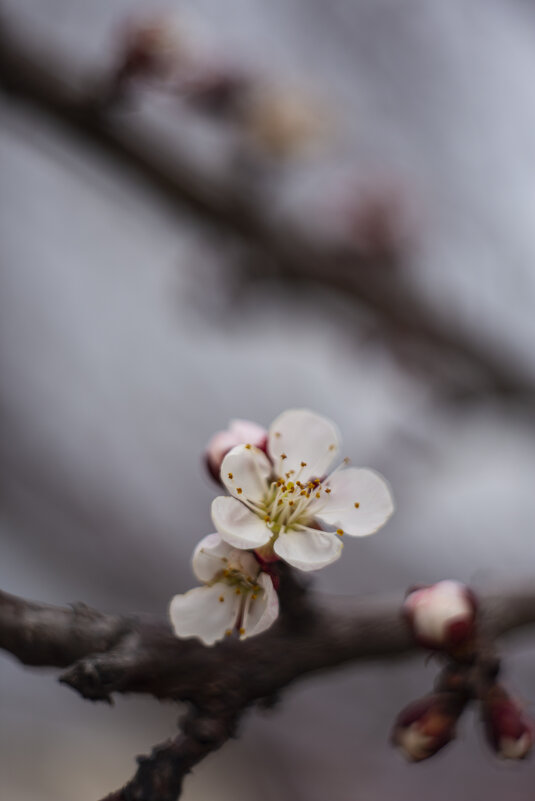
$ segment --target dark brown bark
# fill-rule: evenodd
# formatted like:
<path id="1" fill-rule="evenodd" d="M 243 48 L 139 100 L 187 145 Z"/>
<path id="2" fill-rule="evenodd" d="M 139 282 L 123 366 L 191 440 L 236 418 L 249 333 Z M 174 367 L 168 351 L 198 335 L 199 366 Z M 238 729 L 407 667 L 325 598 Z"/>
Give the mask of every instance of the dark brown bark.
<path id="1" fill-rule="evenodd" d="M 177 640 L 166 621 L 108 615 L 79 604 L 66 608 L 36 603 L 0 592 L 0 647 L 16 656 L 23 664 L 67 668 L 59 679 L 88 699 L 110 701 L 113 693 L 146 693 L 162 699 L 189 702 L 189 711 L 182 725 L 182 732 L 176 739 L 154 749 L 150 757 L 140 759 L 136 776 L 120 791 L 108 797 L 107 801 L 173 801 L 180 796 L 183 778 L 197 762 L 234 735 L 242 715 L 252 704 L 273 704 L 282 689 L 301 677 L 359 660 L 387 659 L 408 654 L 415 649 L 400 614 L 400 602 L 381 598 L 356 599 L 319 597 L 303 589 L 290 570 L 284 571 L 281 584 L 282 615 L 276 625 L 262 635 L 242 642 L 230 639 L 210 649 L 197 640 Z M 481 596 L 480 627 L 489 639 L 535 623 L 535 585 Z"/>

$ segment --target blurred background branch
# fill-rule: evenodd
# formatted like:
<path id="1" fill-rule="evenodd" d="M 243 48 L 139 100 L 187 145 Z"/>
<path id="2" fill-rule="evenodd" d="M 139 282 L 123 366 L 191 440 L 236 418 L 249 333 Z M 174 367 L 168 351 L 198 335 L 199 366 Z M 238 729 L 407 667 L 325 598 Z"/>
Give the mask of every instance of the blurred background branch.
<path id="1" fill-rule="evenodd" d="M 225 175 L 213 175 L 178 136 L 166 142 L 148 120 L 124 114 L 120 95 L 116 90 L 117 71 L 93 71 L 55 48 L 50 49 L 4 22 L 0 31 L 0 78 L 5 91 L 24 102 L 32 104 L 128 166 L 174 203 L 185 203 L 231 237 L 239 237 L 250 250 L 248 257 L 240 260 L 239 275 L 241 282 L 268 280 L 297 287 L 304 285 L 337 294 L 355 303 L 355 316 L 362 306 L 378 318 L 380 338 L 427 380 L 436 381 L 446 397 L 494 396 L 521 402 L 528 412 L 534 407 L 535 383 L 533 376 L 499 355 L 495 347 L 466 334 L 428 305 L 406 270 L 412 244 L 396 239 L 396 221 L 388 218 L 397 212 L 388 197 L 370 198 L 368 208 L 360 209 L 361 241 L 314 238 L 270 207 L 270 196 L 262 185 L 262 155 L 256 155 L 256 167 L 250 164 L 245 177 L 230 168 Z"/>

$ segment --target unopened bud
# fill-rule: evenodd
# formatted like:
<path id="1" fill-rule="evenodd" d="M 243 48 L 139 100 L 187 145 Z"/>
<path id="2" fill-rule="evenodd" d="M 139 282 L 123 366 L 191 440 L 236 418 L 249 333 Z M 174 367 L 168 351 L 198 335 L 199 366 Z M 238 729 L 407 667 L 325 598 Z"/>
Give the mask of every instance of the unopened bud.
<path id="1" fill-rule="evenodd" d="M 232 420 L 226 430 L 218 432 L 212 437 L 207 446 L 206 455 L 206 465 L 211 475 L 216 481 L 220 482 L 220 467 L 225 456 L 235 445 L 248 444 L 265 451 L 267 446 L 267 431 L 261 426 L 251 421 L 245 420 Z"/>
<path id="2" fill-rule="evenodd" d="M 532 749 L 533 741 L 533 727 L 519 703 L 511 698 L 503 686 L 499 684 L 494 684 L 487 693 L 482 703 L 483 719 L 487 738 L 491 746 L 499 756 L 505 759 L 515 760 L 524 759 Z"/>
<path id="3" fill-rule="evenodd" d="M 409 761 L 415 762 L 424 760 L 434 755 L 456 737 L 456 725 L 466 703 L 466 696 L 459 694 L 447 692 L 437 692 L 416 701 L 405 708 L 397 717 L 392 734 L 392 741 Z"/>
<path id="4" fill-rule="evenodd" d="M 422 646 L 433 650 L 454 651 L 471 644 L 474 640 L 477 605 L 475 596 L 467 586 L 457 581 L 445 580 L 432 585 L 409 592 L 403 604 L 403 612 L 409 624 L 414 639 Z"/>

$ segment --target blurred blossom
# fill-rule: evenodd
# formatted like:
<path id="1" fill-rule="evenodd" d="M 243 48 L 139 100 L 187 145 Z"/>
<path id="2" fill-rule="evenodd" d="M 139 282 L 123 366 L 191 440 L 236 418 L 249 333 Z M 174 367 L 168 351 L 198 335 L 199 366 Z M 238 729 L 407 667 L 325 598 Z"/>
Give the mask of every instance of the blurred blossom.
<path id="1" fill-rule="evenodd" d="M 245 131 L 260 151 L 278 158 L 290 157 L 301 152 L 313 142 L 317 142 L 324 132 L 325 124 L 317 112 L 299 93 L 277 88 L 259 88 L 251 94 L 243 113 L 243 123 Z"/>

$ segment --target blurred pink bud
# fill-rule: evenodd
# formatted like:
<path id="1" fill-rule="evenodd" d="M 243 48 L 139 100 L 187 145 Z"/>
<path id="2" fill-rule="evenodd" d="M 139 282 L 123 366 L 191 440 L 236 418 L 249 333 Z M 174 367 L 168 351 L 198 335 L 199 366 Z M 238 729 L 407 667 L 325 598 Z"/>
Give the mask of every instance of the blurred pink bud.
<path id="1" fill-rule="evenodd" d="M 413 590 L 407 595 L 402 608 L 414 638 L 421 646 L 434 650 L 453 651 L 472 643 L 474 639 L 477 605 L 473 592 L 464 584 L 451 580 L 445 580 L 429 586 Z"/>
<path id="2" fill-rule="evenodd" d="M 173 20 L 169 19 L 164 16 L 156 16 L 149 19 L 129 23 L 123 35 L 123 48 L 118 73 L 118 80 L 132 79 L 132 77 L 157 78 L 161 79 L 167 77 L 184 54 L 184 38 L 182 32 L 178 30 Z"/>
<path id="3" fill-rule="evenodd" d="M 220 467 L 225 456 L 235 445 L 250 444 L 264 451 L 267 446 L 267 430 L 252 421 L 244 420 L 231 420 L 228 429 L 216 433 L 208 443 L 206 451 L 206 465 L 213 478 L 218 482 L 220 481 Z"/>
<path id="4" fill-rule="evenodd" d="M 459 694 L 448 692 L 437 692 L 416 701 L 406 707 L 397 717 L 392 734 L 392 742 L 403 754 L 409 760 L 415 762 L 424 760 L 434 755 L 456 737 L 456 725 L 466 703 L 466 698 Z"/>
<path id="5" fill-rule="evenodd" d="M 340 208 L 344 229 L 344 237 L 353 248 L 366 257 L 383 259 L 386 264 L 392 265 L 398 256 L 403 255 L 416 239 L 418 233 L 412 202 L 404 187 L 390 178 L 375 178 L 372 184 L 363 187 L 359 180 L 340 200 Z"/>
<path id="6" fill-rule="evenodd" d="M 502 685 L 496 684 L 489 690 L 482 703 L 484 724 L 487 738 L 491 746 L 499 756 L 505 759 L 516 760 L 523 759 L 530 753 L 533 743 L 533 727 L 520 705 L 513 699 L 509 695 Z"/>

